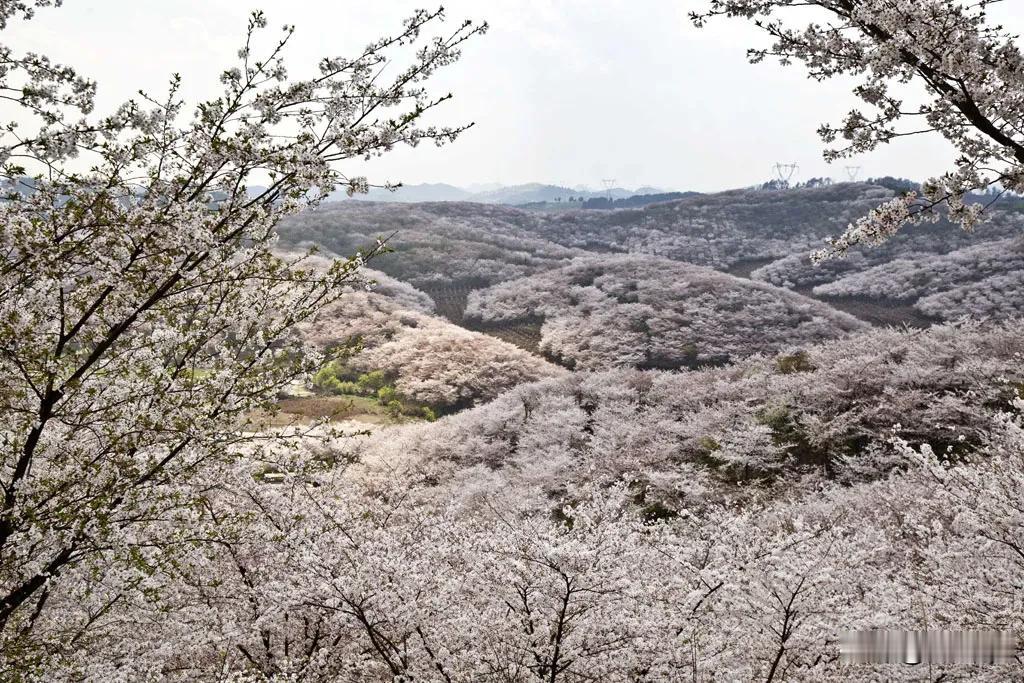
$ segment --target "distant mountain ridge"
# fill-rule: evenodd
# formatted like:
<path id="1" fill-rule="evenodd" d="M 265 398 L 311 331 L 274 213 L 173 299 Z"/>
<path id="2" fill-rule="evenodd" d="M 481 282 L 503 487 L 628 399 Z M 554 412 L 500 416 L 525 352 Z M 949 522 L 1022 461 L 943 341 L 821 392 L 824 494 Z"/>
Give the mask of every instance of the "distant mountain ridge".
<path id="1" fill-rule="evenodd" d="M 543 202 L 572 201 L 580 202 L 598 198 L 624 199 L 635 195 L 663 193 L 667 190 L 646 186 L 633 190 L 620 187 L 598 190 L 581 189 L 549 184 L 535 183 L 507 186 L 492 184 L 484 184 L 463 188 L 443 183 L 425 183 L 421 184 L 404 185 L 393 191 L 373 187 L 367 195 L 357 195 L 351 199 L 384 202 L 413 203 L 439 201 L 467 201 L 477 203 L 515 205 Z M 336 191 L 329 196 L 329 201 L 342 201 L 350 199 L 343 191 Z"/>

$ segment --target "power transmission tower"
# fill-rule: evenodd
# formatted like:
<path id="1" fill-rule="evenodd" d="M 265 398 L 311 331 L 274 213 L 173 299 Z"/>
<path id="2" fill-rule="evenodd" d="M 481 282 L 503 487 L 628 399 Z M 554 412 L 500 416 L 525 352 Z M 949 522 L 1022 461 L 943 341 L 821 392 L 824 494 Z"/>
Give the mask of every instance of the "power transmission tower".
<path id="1" fill-rule="evenodd" d="M 855 182 L 859 176 L 861 170 L 861 166 L 846 166 L 845 169 L 848 176 L 850 182 Z"/>
<path id="2" fill-rule="evenodd" d="M 776 163 L 773 168 L 783 187 L 788 187 L 790 181 L 799 169 L 798 164 L 794 163 L 790 164 Z"/>
<path id="3" fill-rule="evenodd" d="M 612 200 L 611 191 L 615 186 L 616 179 L 602 179 L 601 181 L 605 188 L 608 200 Z"/>

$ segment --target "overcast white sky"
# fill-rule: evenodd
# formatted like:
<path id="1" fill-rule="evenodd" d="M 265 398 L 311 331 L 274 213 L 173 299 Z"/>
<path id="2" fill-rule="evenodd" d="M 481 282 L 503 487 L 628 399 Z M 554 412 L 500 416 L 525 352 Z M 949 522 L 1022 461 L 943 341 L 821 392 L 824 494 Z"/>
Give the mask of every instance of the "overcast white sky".
<path id="1" fill-rule="evenodd" d="M 436 79 L 438 91 L 452 90 L 456 97 L 442 109 L 445 122 L 476 121 L 476 126 L 452 146 L 399 150 L 382 160 L 344 170 L 381 181 L 516 184 L 534 181 L 599 187 L 601 178 L 616 178 L 620 186 L 652 185 L 669 189 L 706 191 L 748 185 L 768 179 L 775 161 L 800 164 L 799 178 L 823 175 L 845 177 L 844 164 L 863 165 L 865 175 L 895 175 L 921 179 L 944 168 L 952 156 L 941 139 L 905 140 L 851 162 L 824 163 L 815 129 L 826 120 L 836 121 L 854 101 L 846 84 L 807 81 L 801 68 L 747 64 L 744 49 L 764 40 L 748 25 L 734 20 L 697 31 L 685 16 L 696 0 L 452 0 L 444 2 L 451 22 L 467 17 L 488 20 L 492 30 L 468 44 L 462 60 Z M 99 80 L 101 111 L 133 95 L 141 86 L 159 93 L 171 72 L 180 72 L 192 97 L 213 95 L 220 70 L 233 64 L 250 8 L 263 8 L 274 26 L 288 22 L 298 27 L 289 63 L 293 73 L 315 64 L 319 56 L 351 54 L 379 35 L 393 29 L 416 7 L 435 6 L 422 0 L 260 0 L 65 0 L 64 8 L 42 10 L 33 21 L 10 23 L 5 40 L 19 47 L 40 50 Z M 1019 31 L 1024 25 L 1024 1 L 1014 0 L 996 7 L 995 17 Z"/>

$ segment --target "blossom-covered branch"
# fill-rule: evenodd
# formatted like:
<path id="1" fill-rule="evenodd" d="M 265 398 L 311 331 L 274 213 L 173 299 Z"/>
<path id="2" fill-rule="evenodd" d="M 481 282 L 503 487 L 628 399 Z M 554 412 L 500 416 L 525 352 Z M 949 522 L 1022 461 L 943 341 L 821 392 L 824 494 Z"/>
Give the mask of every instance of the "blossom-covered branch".
<path id="1" fill-rule="evenodd" d="M 161 565 L 187 544 L 195 513 L 252 429 L 250 418 L 257 410 L 272 410 L 277 391 L 321 366 L 324 355 L 303 341 L 295 328 L 338 298 L 364 262 L 385 248 L 382 242 L 324 268 L 311 268 L 307 253 L 284 259 L 273 251 L 279 219 L 315 202 L 340 183 L 360 192 L 368 181 L 344 175 L 337 163 L 384 154 L 398 144 L 453 141 L 467 126 L 424 126 L 423 117 L 451 95 L 431 96 L 425 80 L 457 59 L 463 43 L 487 28 L 467 21 L 441 37 L 429 38 L 423 33 L 444 20 L 443 10 L 415 12 L 395 35 L 372 42 L 357 57 L 323 59 L 317 78 L 289 81 L 284 55 L 294 29 L 288 25 L 260 58 L 258 44 L 268 21 L 261 12 L 253 13 L 237 63 L 223 72 L 221 96 L 197 105 L 188 118 L 176 74 L 165 98 L 142 95 L 105 118 L 92 118 L 94 84 L 39 55 L 20 56 L 0 47 L 0 92 L 19 120 L 32 119 L 35 129 L 8 124 L 0 141 L 3 171 L 11 191 L 0 206 L 0 647 L 5 680 L 30 672 L 40 659 L 77 645 L 38 630 L 62 581 L 85 582 L 108 573 L 143 580 L 154 564 L 140 561 L 142 549 L 160 548 Z M 0 26 L 50 3 L 0 3 Z M 387 80 L 383 67 L 395 51 L 409 56 L 409 64 Z"/>
<path id="2" fill-rule="evenodd" d="M 942 135 L 959 154 L 953 169 L 924 183 L 921 196 L 898 198 L 849 227 L 843 235 L 814 256 L 817 260 L 844 254 L 851 245 L 882 241 L 904 225 L 921 222 L 941 206 L 968 231 L 980 220 L 984 207 L 966 202 L 968 194 L 994 186 L 1017 192 L 1024 191 L 1024 59 L 1013 35 L 987 19 L 986 10 L 996 0 L 807 0 L 710 0 L 704 10 L 690 14 L 697 26 L 716 16 L 745 17 L 769 34 L 774 41 L 771 48 L 748 50 L 752 63 L 774 55 L 784 64 L 801 60 L 812 78 L 820 80 L 841 76 L 857 78 L 853 93 L 871 109 L 871 114 L 852 109 L 840 126 L 824 125 L 818 131 L 825 143 L 844 142 L 824 152 L 827 161 L 867 152 L 904 135 L 932 132 Z M 928 99 L 917 106 L 906 105 L 897 91 L 911 81 L 922 84 Z M 909 129 L 897 126 L 907 118 L 913 120 Z"/>

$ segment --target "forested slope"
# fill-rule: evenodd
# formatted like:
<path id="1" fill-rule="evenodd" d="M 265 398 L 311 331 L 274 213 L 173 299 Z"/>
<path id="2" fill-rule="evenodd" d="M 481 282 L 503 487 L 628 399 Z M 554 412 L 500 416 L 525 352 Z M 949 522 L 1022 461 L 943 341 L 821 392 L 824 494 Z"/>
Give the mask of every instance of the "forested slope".
<path id="1" fill-rule="evenodd" d="M 445 285 L 466 282 L 489 284 L 542 271 L 581 253 L 541 237 L 536 224 L 545 219 L 544 215 L 496 205 L 444 202 L 417 204 L 380 203 L 351 201 L 330 204 L 290 217 L 280 228 L 282 239 L 287 243 L 314 242 L 338 254 L 353 253 L 375 243 L 378 238 L 386 238 L 395 252 L 381 257 L 374 263 L 374 267 L 419 287 Z"/>
<path id="2" fill-rule="evenodd" d="M 938 326 L 926 331 L 875 330 L 778 355 L 753 358 L 726 367 L 687 372 L 621 370 L 578 374 L 519 387 L 488 404 L 430 424 L 391 428 L 362 443 L 340 444 L 369 468 L 399 469 L 412 479 L 439 482 L 443 496 L 499 496 L 508 489 L 510 502 L 527 509 L 543 509 L 596 479 L 635 481 L 643 505 L 665 514 L 737 496 L 787 496 L 797 489 L 811 491 L 826 479 L 850 482 L 876 479 L 902 464 L 888 446 L 896 436 L 915 446 L 925 445 L 953 461 L 979 448 L 994 416 L 1024 392 L 1024 339 L 1017 320 L 1001 326 Z"/>
<path id="3" fill-rule="evenodd" d="M 945 221 L 907 229 L 880 247 L 855 249 L 845 258 L 812 265 L 808 255 L 851 222 L 895 193 L 882 186 L 849 183 L 823 187 L 765 191 L 741 190 L 691 197 L 632 209 L 598 210 L 527 211 L 501 206 L 455 202 L 417 204 L 335 203 L 294 217 L 281 229 L 286 242 L 316 241 L 338 253 L 350 253 L 386 236 L 396 252 L 379 258 L 374 267 L 434 294 L 443 315 L 460 324 L 471 291 L 554 270 L 581 256 L 624 253 L 645 254 L 717 269 L 817 297 L 863 318 L 890 323 L 903 321 L 918 325 L 976 315 L 1006 317 L 1020 311 L 1019 262 L 1024 216 L 1016 200 L 997 203 L 991 210 L 991 219 L 970 234 Z"/>
<path id="4" fill-rule="evenodd" d="M 343 388 L 366 373 L 380 373 L 380 382 L 394 387 L 400 397 L 425 405 L 436 411 L 459 409 L 493 399 L 515 386 L 544 378 L 562 376 L 566 371 L 536 355 L 489 335 L 464 329 L 436 316 L 406 307 L 384 295 L 373 292 L 358 292 L 349 295 L 325 310 L 305 328 L 307 338 L 323 347 L 352 345 L 352 353 L 330 367 L 330 376 L 338 380 Z"/>
<path id="5" fill-rule="evenodd" d="M 646 367 L 675 368 L 725 362 L 757 353 L 833 338 L 863 328 L 867 325 L 818 301 L 773 286 L 742 279 L 707 268 L 645 255 L 605 255 L 574 259 L 566 266 L 471 293 L 465 317 L 488 322 L 515 322 L 537 317 L 543 318 L 540 347 L 543 352 L 574 368 L 591 369 L 618 367 Z"/>
<path id="6" fill-rule="evenodd" d="M 467 330 L 433 314 L 435 303 L 427 294 L 412 286 L 373 269 L 363 268 L 344 296 L 298 327 L 298 331 L 305 340 L 322 349 L 346 349 L 341 358 L 324 368 L 314 379 L 314 389 L 319 393 L 349 395 L 384 393 L 380 398 L 402 401 L 443 412 L 463 408 L 492 399 L 519 384 L 565 374 L 565 370 L 535 355 L 491 336 Z M 326 269 L 331 263 L 329 253 L 306 256 L 299 250 L 278 252 L 290 259 L 301 259 L 305 268 Z"/>

